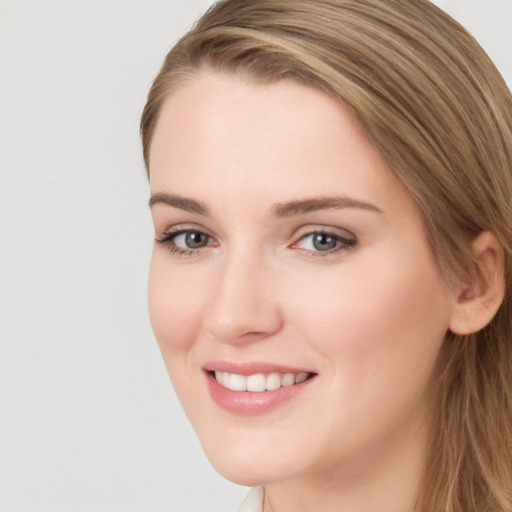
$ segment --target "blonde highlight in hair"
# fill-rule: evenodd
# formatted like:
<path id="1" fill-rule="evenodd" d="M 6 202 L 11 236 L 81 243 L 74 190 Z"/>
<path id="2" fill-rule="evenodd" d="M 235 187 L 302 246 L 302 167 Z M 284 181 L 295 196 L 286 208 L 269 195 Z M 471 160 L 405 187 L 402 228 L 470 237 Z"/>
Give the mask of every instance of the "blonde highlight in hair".
<path id="1" fill-rule="evenodd" d="M 443 365 L 434 413 L 434 426 L 420 499 L 420 510 L 427 512 L 512 512 L 512 96 L 498 71 L 482 49 L 461 26 L 427 0 L 223 0 L 214 5 L 170 51 L 150 91 L 141 121 L 144 161 L 150 174 L 150 146 L 162 104 L 172 91 L 195 77 L 203 68 L 240 74 L 264 84 L 287 78 L 321 90 L 339 100 L 357 120 L 420 208 L 438 264 L 451 284 L 462 284 L 472 270 L 469 242 L 481 231 L 493 231 L 505 252 L 506 297 L 495 318 L 481 332 L 464 336 L 447 335 L 443 349 Z"/>

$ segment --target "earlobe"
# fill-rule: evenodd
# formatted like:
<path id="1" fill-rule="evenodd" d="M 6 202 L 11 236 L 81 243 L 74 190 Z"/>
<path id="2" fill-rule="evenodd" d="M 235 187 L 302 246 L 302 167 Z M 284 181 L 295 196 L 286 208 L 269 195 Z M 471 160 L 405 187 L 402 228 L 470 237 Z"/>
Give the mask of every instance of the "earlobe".
<path id="1" fill-rule="evenodd" d="M 454 306 L 449 328 L 454 334 L 461 335 L 473 333 L 482 329 L 490 322 L 497 312 L 504 298 L 505 289 L 504 266 L 504 257 L 503 248 L 493 233 L 486 231 L 477 236 L 471 243 L 471 247 L 473 258 L 473 266 L 471 270 L 469 280 L 454 298 Z"/>

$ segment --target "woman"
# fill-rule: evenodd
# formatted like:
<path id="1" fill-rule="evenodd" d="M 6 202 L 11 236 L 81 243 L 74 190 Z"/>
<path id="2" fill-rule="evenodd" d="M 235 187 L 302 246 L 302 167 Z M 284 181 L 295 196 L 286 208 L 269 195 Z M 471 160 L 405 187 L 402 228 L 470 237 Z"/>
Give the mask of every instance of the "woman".
<path id="1" fill-rule="evenodd" d="M 512 99 L 504 81 L 481 48 L 456 22 L 426 0 L 229 0 L 218 2 L 170 52 L 151 89 L 141 123 L 145 159 L 151 186 L 151 206 L 156 236 L 149 281 L 150 318 L 173 384 L 212 464 L 227 479 L 257 488 L 249 499 L 257 511 L 512 511 Z"/>

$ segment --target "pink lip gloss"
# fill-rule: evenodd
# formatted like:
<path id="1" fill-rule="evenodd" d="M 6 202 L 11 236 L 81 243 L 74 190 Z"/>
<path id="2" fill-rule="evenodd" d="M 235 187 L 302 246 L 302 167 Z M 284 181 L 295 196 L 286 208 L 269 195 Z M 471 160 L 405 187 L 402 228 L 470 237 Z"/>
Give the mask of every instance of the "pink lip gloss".
<path id="1" fill-rule="evenodd" d="M 231 413 L 248 416 L 263 414 L 298 395 L 313 382 L 316 374 L 300 369 L 266 363 L 235 363 L 219 361 L 208 363 L 204 367 L 207 385 L 213 401 L 221 408 Z M 242 389 L 238 390 L 229 389 L 226 385 L 218 382 L 215 376 L 215 372 L 226 372 L 234 374 Z M 248 378 L 254 378 L 258 381 L 260 389 L 256 391 L 247 389 Z M 272 385 L 266 385 L 270 389 L 260 388 L 266 382 L 272 381 Z"/>

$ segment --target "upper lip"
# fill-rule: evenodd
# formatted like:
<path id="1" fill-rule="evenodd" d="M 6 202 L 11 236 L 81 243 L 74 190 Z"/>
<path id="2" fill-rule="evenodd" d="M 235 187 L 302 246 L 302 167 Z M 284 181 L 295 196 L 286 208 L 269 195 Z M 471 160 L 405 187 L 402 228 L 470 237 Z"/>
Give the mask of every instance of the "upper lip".
<path id="1" fill-rule="evenodd" d="M 232 373 L 247 376 L 260 373 L 266 374 L 269 373 L 314 373 L 307 369 L 278 364 L 267 362 L 260 362 L 256 361 L 252 362 L 237 362 L 220 360 L 218 361 L 209 361 L 203 366 L 203 370 L 213 372 L 218 371 Z"/>

